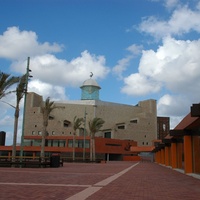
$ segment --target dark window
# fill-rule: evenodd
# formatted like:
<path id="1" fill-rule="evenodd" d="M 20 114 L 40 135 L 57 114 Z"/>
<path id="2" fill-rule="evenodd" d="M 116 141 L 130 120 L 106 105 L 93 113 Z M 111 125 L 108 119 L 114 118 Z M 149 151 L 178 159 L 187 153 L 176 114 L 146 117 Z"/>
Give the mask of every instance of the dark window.
<path id="1" fill-rule="evenodd" d="M 66 120 L 64 120 L 63 125 L 65 127 L 69 127 L 70 122 Z"/>
<path id="2" fill-rule="evenodd" d="M 125 125 L 118 125 L 118 129 L 125 129 Z"/>
<path id="3" fill-rule="evenodd" d="M 54 118 L 51 114 L 49 117 L 49 120 L 53 120 Z"/>
<path id="4" fill-rule="evenodd" d="M 111 138 L 111 132 L 105 132 L 104 135 L 105 138 Z"/>
<path id="5" fill-rule="evenodd" d="M 134 124 L 138 123 L 138 120 L 136 119 L 132 120 L 130 120 L 130 123 L 136 123 Z"/>

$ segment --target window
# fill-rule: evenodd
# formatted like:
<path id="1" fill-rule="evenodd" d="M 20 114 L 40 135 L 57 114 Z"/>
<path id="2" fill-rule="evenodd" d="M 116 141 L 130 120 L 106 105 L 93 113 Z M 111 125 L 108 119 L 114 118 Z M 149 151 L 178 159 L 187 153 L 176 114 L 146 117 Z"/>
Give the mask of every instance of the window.
<path id="1" fill-rule="evenodd" d="M 59 143 L 59 147 L 65 147 L 65 145 L 66 141 L 64 140 L 60 140 Z"/>
<path id="2" fill-rule="evenodd" d="M 131 122 L 129 123 L 137 124 L 138 122 L 138 120 L 137 119 L 133 119 L 129 121 Z"/>
<path id="3" fill-rule="evenodd" d="M 117 128 L 120 129 L 125 129 L 125 125 L 118 125 Z"/>
<path id="4" fill-rule="evenodd" d="M 65 120 L 64 119 L 63 126 L 65 127 L 69 127 L 70 123 L 69 121 Z"/>
<path id="5" fill-rule="evenodd" d="M 104 135 L 105 138 L 111 138 L 111 132 L 105 132 Z"/>
<path id="6" fill-rule="evenodd" d="M 32 135 L 35 135 L 35 131 L 32 131 Z"/>
<path id="7" fill-rule="evenodd" d="M 73 147 L 73 140 L 68 140 L 68 147 Z"/>
<path id="8" fill-rule="evenodd" d="M 52 135 L 55 135 L 55 131 L 52 131 Z"/>
<path id="9" fill-rule="evenodd" d="M 49 118 L 49 120 L 53 120 L 54 118 L 54 116 L 50 115 Z"/>
<path id="10" fill-rule="evenodd" d="M 166 124 L 163 124 L 163 131 L 167 130 L 166 129 Z"/>
<path id="11" fill-rule="evenodd" d="M 42 135 L 42 132 L 40 131 L 38 131 L 38 135 Z"/>
<path id="12" fill-rule="evenodd" d="M 57 140 L 53 140 L 53 142 L 52 146 L 54 147 L 58 147 L 59 145 L 59 141 Z"/>

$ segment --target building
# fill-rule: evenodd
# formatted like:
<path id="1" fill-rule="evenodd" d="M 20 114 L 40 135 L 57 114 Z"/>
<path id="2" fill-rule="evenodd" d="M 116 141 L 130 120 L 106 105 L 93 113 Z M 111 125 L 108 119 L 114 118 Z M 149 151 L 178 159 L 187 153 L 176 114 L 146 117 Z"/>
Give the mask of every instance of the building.
<path id="1" fill-rule="evenodd" d="M 181 122 L 172 130 L 170 130 L 169 134 L 163 139 L 161 143 L 156 145 L 155 152 L 155 161 L 164 165 L 169 166 L 176 169 L 177 168 L 181 170 L 187 174 L 190 173 L 200 174 L 200 118 L 200 104 L 194 104 L 191 108 L 191 112 L 183 118 Z"/>
<path id="2" fill-rule="evenodd" d="M 53 110 L 49 118 L 49 123 L 47 128 L 48 136 L 71 136 L 73 132 L 73 121 L 74 117 L 83 118 L 85 119 L 85 123 L 81 129 L 77 132 L 77 136 L 89 136 L 88 122 L 95 117 L 101 117 L 105 122 L 100 132 L 96 134 L 96 137 L 108 138 L 126 140 L 133 140 L 137 142 L 138 146 L 152 146 L 152 141 L 157 138 L 157 122 L 156 101 L 151 99 L 139 102 L 136 106 L 108 102 L 99 100 L 99 93 L 100 87 L 94 79 L 91 78 L 86 80 L 81 87 L 82 92 L 81 96 L 81 100 L 69 101 L 58 101 L 54 102 L 58 108 Z M 42 96 L 32 92 L 27 95 L 24 131 L 25 136 L 39 136 L 42 134 L 43 120 L 42 122 L 41 105 L 43 104 L 43 100 Z M 51 142 L 47 142 L 49 146 Z"/>
<path id="3" fill-rule="evenodd" d="M 168 117 L 157 117 L 157 139 L 160 140 L 164 139 L 169 133 L 170 127 L 170 118 Z"/>
<path id="4" fill-rule="evenodd" d="M 75 154 L 76 160 L 89 160 L 90 144 L 90 135 L 88 126 L 88 122 L 95 117 L 102 118 L 105 122 L 101 130 L 95 135 L 96 157 L 97 159 L 106 160 L 133 160 L 138 159 L 138 152 L 131 151 L 131 147 L 141 146 L 145 147 L 148 146 L 150 150 L 153 142 L 157 137 L 157 117 L 156 100 L 151 99 L 139 102 L 137 105 L 129 105 L 103 101 L 99 97 L 99 93 L 101 88 L 95 80 L 90 77 L 90 79 L 86 80 L 81 87 L 81 99 L 72 101 L 55 101 L 54 103 L 58 108 L 53 110 L 49 117 L 48 125 L 47 129 L 48 135 L 45 142 L 45 155 L 48 156 L 54 153 L 60 153 L 67 160 L 72 159 L 73 147 L 73 141 L 75 137 Z M 40 156 L 41 146 L 41 138 L 43 127 L 43 117 L 41 111 L 41 107 L 44 103 L 43 97 L 41 95 L 31 92 L 27 93 L 25 110 L 24 129 L 23 150 L 17 147 L 17 155 L 20 155 L 22 150 L 24 156 Z M 84 122 L 81 128 L 77 131 L 75 136 L 73 133 L 73 121 L 75 116 L 79 118 L 83 118 Z M 0 156 L 11 156 L 12 147 L 0 146 Z"/>

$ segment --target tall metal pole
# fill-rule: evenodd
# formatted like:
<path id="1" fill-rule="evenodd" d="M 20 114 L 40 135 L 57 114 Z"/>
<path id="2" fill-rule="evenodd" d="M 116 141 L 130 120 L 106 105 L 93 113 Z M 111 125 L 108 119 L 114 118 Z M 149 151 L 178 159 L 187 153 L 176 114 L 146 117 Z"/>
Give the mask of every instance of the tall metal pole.
<path id="1" fill-rule="evenodd" d="M 86 114 L 86 109 L 85 107 L 84 118 L 84 137 L 83 150 L 83 161 L 85 161 L 85 150 L 86 146 L 85 142 L 86 132 L 86 116 L 87 112 Z"/>
<path id="2" fill-rule="evenodd" d="M 27 95 L 28 83 L 29 74 L 30 70 L 29 69 L 30 57 L 28 57 L 27 62 L 27 66 L 26 75 L 25 84 L 24 99 L 24 104 L 23 115 L 22 130 L 21 140 L 20 153 L 20 157 L 24 156 L 23 155 L 24 138 L 24 132 L 25 124 L 25 120 L 26 104 Z"/>

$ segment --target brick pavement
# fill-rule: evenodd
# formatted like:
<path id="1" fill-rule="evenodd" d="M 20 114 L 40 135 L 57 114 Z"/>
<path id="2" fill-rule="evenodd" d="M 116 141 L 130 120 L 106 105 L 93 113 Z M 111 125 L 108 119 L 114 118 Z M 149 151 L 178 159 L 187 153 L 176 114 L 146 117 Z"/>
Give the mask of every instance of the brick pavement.
<path id="1" fill-rule="evenodd" d="M 140 163 L 136 165 L 136 162 L 109 162 L 105 164 L 71 163 L 65 163 L 64 167 L 56 168 L 0 168 L 0 200 L 16 200 L 34 199 L 41 200 L 68 200 L 72 199 L 79 200 L 83 200 L 85 194 L 85 199 L 90 200 L 113 200 L 111 199 L 119 200 L 124 199 L 129 200 L 156 200 L 160 199 L 167 200 L 180 199 L 189 200 L 200 199 L 200 180 L 154 163 L 146 162 Z"/>

